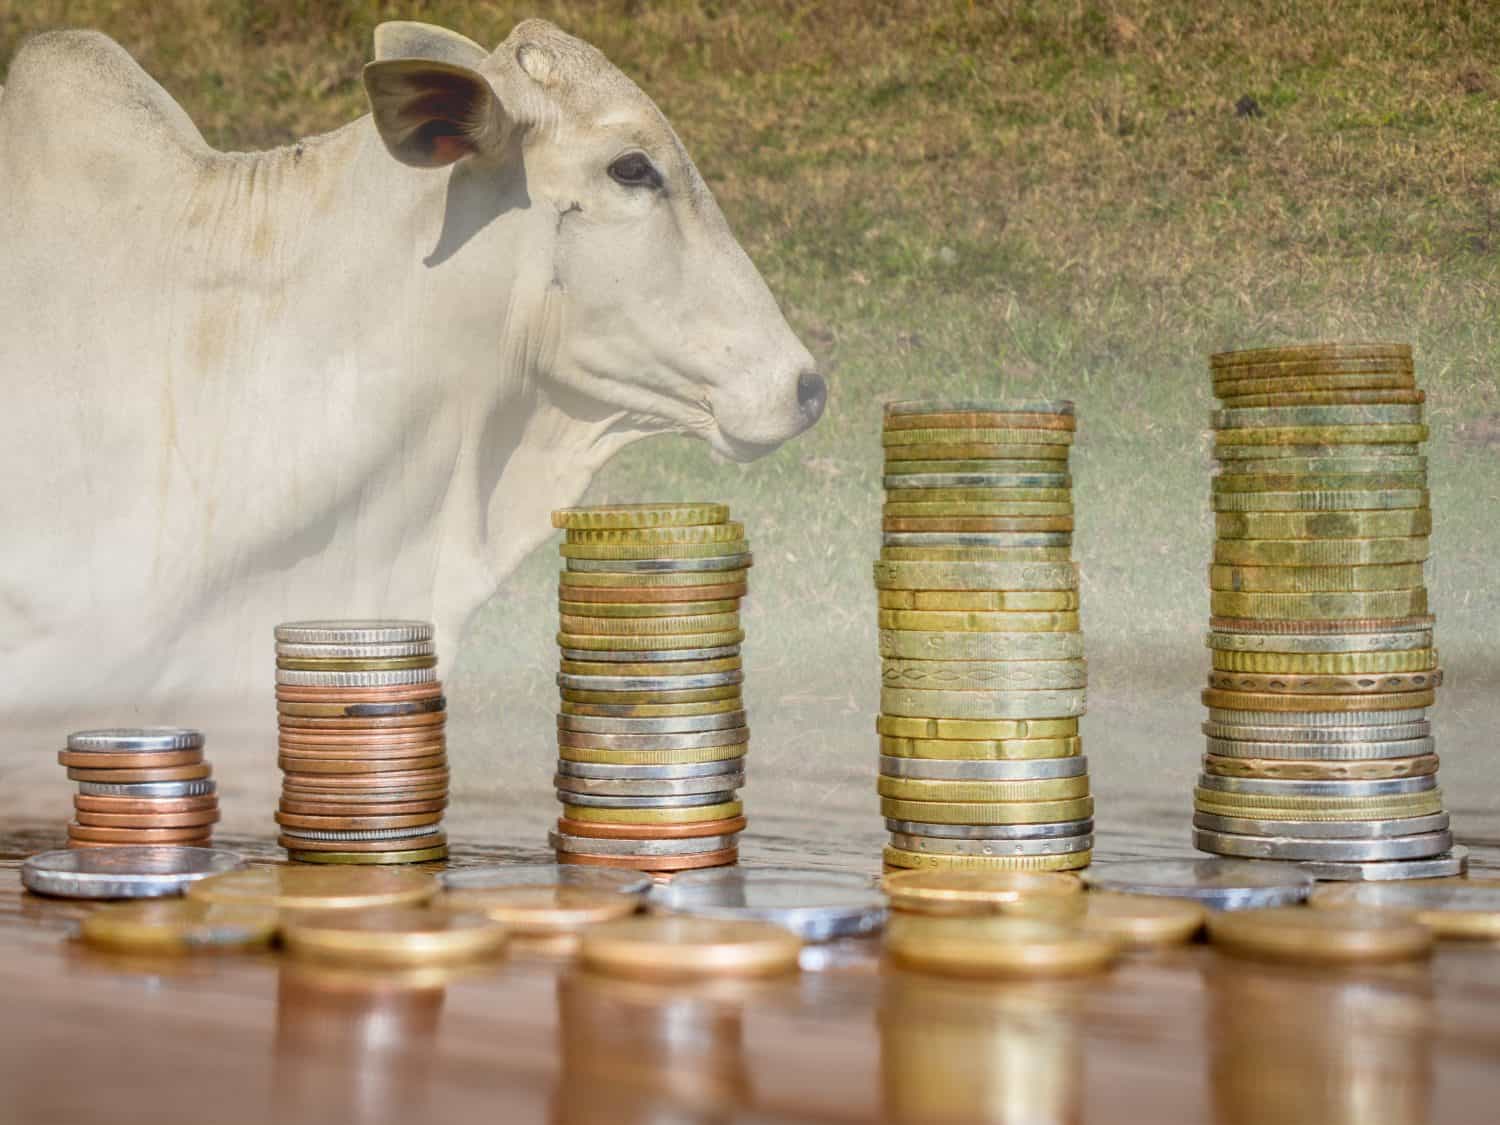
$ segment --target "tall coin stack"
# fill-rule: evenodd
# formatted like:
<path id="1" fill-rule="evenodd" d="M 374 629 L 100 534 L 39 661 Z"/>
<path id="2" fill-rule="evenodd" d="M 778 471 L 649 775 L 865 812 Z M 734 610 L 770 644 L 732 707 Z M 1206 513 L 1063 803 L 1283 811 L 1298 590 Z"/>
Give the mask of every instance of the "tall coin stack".
<path id="1" fill-rule="evenodd" d="M 278 725 L 283 788 L 276 819 L 280 829 L 279 843 L 295 861 L 338 864 L 391 864 L 424 862 L 447 857 L 447 840 L 440 826 L 448 798 L 449 774 L 445 749 L 446 702 L 438 676 L 432 625 L 413 621 L 302 621 L 275 628 Z"/>
<path id="2" fill-rule="evenodd" d="M 749 735 L 742 695 L 740 604 L 751 559 L 742 523 L 728 522 L 728 508 L 720 504 L 682 503 L 575 508 L 553 512 L 553 525 L 566 530 L 560 586 L 559 762 L 554 783 L 564 811 L 549 839 L 562 862 L 668 872 L 736 863 L 739 834 L 746 824 L 737 790 L 742 786 Z"/>
<path id="3" fill-rule="evenodd" d="M 1210 572 L 1211 602 L 1207 751 L 1195 795 L 1194 842 L 1199 849 L 1224 855 L 1297 861 L 1321 878 L 1375 880 L 1456 874 L 1464 868 L 1463 849 L 1452 850 L 1427 712 L 1441 678 L 1423 574 L 1431 524 L 1423 443 L 1428 435 L 1409 345 L 1349 344 L 1240 351 L 1212 356 L 1211 373 L 1222 408 L 1214 412 L 1216 547 Z"/>
<path id="4" fill-rule="evenodd" d="M 1068 458 L 1076 426 L 1071 402 L 907 403 L 887 404 L 884 420 L 885 496 L 881 558 L 873 567 L 878 591 L 882 677 L 878 792 L 890 839 L 884 851 L 885 866 L 1018 870 L 1064 870 L 1085 867 L 1091 859 L 1093 803 L 1077 725 L 1085 707 L 1086 664 L 1079 622 L 1078 574 L 1071 557 L 1073 514 Z"/>
<path id="5" fill-rule="evenodd" d="M 214 824 L 219 820 L 219 808 L 210 764 L 204 758 L 202 733 L 183 728 L 116 728 L 70 733 L 58 759 L 78 788 L 74 796 L 75 818 L 68 826 L 69 847 L 136 845 L 209 845 Z"/>

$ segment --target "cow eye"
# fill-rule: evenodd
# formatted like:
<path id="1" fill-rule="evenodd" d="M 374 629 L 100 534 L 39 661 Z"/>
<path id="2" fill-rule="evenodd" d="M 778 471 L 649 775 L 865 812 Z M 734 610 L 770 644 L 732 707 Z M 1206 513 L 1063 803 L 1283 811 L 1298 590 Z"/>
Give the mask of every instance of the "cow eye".
<path id="1" fill-rule="evenodd" d="M 630 152 L 616 159 L 609 167 L 609 174 L 619 184 L 629 187 L 660 187 L 662 183 L 661 176 L 647 156 L 639 152 Z"/>

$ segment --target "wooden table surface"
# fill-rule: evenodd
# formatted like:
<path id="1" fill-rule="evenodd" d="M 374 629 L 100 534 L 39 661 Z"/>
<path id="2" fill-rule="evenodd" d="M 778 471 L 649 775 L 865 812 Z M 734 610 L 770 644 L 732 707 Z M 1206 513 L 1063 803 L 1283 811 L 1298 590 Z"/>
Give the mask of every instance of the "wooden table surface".
<path id="1" fill-rule="evenodd" d="M 18 1125 L 258 1121 L 335 1123 L 816 1121 L 1217 1122 L 1247 1125 L 1492 1122 L 1500 1111 L 1500 945 L 1445 943 L 1430 962 L 1353 971 L 1315 970 L 1235 960 L 1204 945 L 1130 956 L 1111 974 L 1066 982 L 953 982 L 883 967 L 874 939 L 808 947 L 802 974 L 759 984 L 666 985 L 613 980 L 582 973 L 557 954 L 522 949 L 482 971 L 408 975 L 313 967 L 270 954 L 137 960 L 90 951 L 70 937 L 87 905 L 36 898 L 19 889 L 19 861 L 63 839 L 55 792 L 30 803 L 12 790 L 7 807 L 31 810 L 8 820 L 0 847 L 0 1118 Z M 867 825 L 834 834 L 847 848 L 800 843 L 797 822 L 764 817 L 744 850 L 745 863 L 808 862 L 873 871 L 879 859 Z M 1098 859 L 1185 854 L 1181 812 L 1117 796 L 1102 828 Z M 451 824 L 456 864 L 547 858 L 534 835 L 480 802 L 459 800 Z M 1476 875 L 1500 870 L 1500 817 L 1477 813 L 1458 824 L 1475 848 Z M 277 855 L 268 834 L 221 833 L 218 843 L 267 860 Z"/>

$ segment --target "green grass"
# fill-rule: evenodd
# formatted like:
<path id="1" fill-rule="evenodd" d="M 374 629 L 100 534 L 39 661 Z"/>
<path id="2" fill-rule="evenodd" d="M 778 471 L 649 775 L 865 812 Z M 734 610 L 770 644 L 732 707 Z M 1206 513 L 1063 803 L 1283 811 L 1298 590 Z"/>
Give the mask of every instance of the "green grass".
<path id="1" fill-rule="evenodd" d="M 418 15 L 492 44 L 522 15 L 544 15 L 598 45 L 664 107 L 792 320 L 832 379 L 832 404 L 819 428 L 754 466 L 715 465 L 701 445 L 676 438 L 643 443 L 622 454 L 595 482 L 593 500 L 696 496 L 727 499 L 749 526 L 757 557 L 750 627 L 753 697 L 779 736 L 767 757 L 789 763 L 824 739 L 865 745 L 875 683 L 873 604 L 867 569 L 878 543 L 880 402 L 896 397 L 1043 395 L 1076 399 L 1082 427 L 1075 465 L 1086 618 L 1096 685 L 1106 694 L 1202 665 L 1196 639 L 1206 614 L 1208 352 L 1304 339 L 1393 338 L 1414 342 L 1430 406 L 1438 555 L 1430 574 L 1450 667 L 1478 659 L 1500 607 L 1490 561 L 1500 544 L 1489 512 L 1500 489 L 1500 397 L 1493 372 L 1500 350 L 1500 6 L 1478 0 L 1440 4 L 1199 0 L 960 3 L 952 0 L 739 4 L 705 2 L 513 3 L 253 3 L 248 0 L 0 0 L 0 57 L 33 28 L 96 25 L 118 37 L 179 97 L 215 145 L 271 146 L 335 126 L 364 111 L 356 77 L 378 19 Z M 553 557 L 534 557 L 478 618 L 466 645 L 459 684 L 487 719 L 508 715 L 530 733 L 548 722 Z M 1235 113 L 1242 95 L 1259 103 L 1259 117 Z"/>

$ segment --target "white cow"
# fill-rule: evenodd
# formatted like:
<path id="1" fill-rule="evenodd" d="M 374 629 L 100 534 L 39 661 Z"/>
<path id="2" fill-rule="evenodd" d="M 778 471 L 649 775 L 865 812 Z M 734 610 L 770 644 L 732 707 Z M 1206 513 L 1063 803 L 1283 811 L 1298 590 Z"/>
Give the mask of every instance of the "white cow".
<path id="1" fill-rule="evenodd" d="M 373 115 L 274 152 L 226 153 L 210 149 L 183 110 L 116 43 L 94 32 L 59 32 L 34 37 L 15 55 L 0 101 L 0 596 L 0 705 L 6 712 L 170 718 L 183 700 L 245 702 L 269 695 L 271 625 L 298 616 L 402 615 L 434 619 L 449 655 L 466 619 L 549 530 L 548 510 L 578 501 L 595 471 L 624 445 L 655 432 L 693 432 L 731 459 L 753 459 L 814 423 L 826 388 L 661 111 L 597 50 L 542 21 L 525 21 L 492 53 L 450 31 L 410 22 L 382 25 L 365 79 Z"/>

